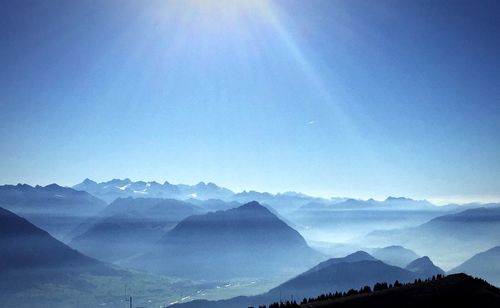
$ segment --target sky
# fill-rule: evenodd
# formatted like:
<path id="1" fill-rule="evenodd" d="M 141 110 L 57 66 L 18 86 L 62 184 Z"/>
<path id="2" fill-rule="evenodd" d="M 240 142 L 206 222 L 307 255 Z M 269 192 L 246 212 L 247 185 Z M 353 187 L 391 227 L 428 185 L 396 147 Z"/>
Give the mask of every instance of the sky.
<path id="1" fill-rule="evenodd" d="M 390 195 L 446 201 L 494 201 L 500 199 L 500 1 L 297 1 L 239 1 L 235 0 L 121 1 L 31 1 L 0 1 L 0 183 L 14 183 L 74 185 L 86 178 L 101 181 L 117 178 L 177 183 L 213 182 L 236 191 L 253 190 L 273 192 L 298 191 L 319 196 L 346 196 L 358 198 L 384 198 Z"/>

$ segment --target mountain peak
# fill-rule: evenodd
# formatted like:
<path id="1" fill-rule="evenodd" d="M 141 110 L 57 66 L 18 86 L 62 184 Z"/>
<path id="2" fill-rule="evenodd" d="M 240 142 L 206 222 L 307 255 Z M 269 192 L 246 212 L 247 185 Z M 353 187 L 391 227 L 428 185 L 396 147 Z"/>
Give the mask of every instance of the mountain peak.
<path id="1" fill-rule="evenodd" d="M 368 253 L 360 250 L 348 255 L 344 258 L 345 260 L 350 262 L 361 261 L 372 260 L 376 260 L 375 258 Z"/>
<path id="2" fill-rule="evenodd" d="M 354 263 L 364 261 L 378 261 L 378 260 L 366 252 L 364 251 L 358 251 L 344 257 L 338 258 L 331 258 L 327 260 L 320 263 L 306 272 L 304 273 L 308 273 L 320 271 L 330 267 L 331 266 L 342 263 Z"/>
<path id="3" fill-rule="evenodd" d="M 251 202 L 246 203 L 235 209 L 246 210 L 263 210 L 268 211 L 267 208 L 266 208 L 259 203 L 260 202 L 255 201 L 251 201 Z"/>
<path id="4" fill-rule="evenodd" d="M 25 219 L 4 208 L 0 207 L 0 233 L 2 236 L 0 239 L 0 245 L 3 249 L 0 252 L 0 258 L 2 261 L 0 265 L 0 271 L 8 269 L 59 268 L 65 263 L 70 268 L 79 265 L 98 265 L 97 261 L 87 257 L 63 244 L 54 238 L 47 232 L 37 227 Z M 23 240 L 18 242 L 19 236 L 23 236 Z"/>
<path id="5" fill-rule="evenodd" d="M 429 277 L 433 275 L 440 274 L 444 274 L 444 271 L 433 263 L 428 256 L 423 256 L 423 257 L 416 259 L 410 263 L 406 266 L 406 269 L 411 271 L 424 274 L 424 276 L 428 276 Z"/>
<path id="6" fill-rule="evenodd" d="M 428 256 L 423 256 L 423 257 L 416 259 L 409 264 L 408 264 L 407 268 L 414 266 L 430 265 L 434 265 L 433 263 Z"/>
<path id="7" fill-rule="evenodd" d="M 116 179 L 116 178 L 111 180 L 107 183 L 112 184 L 130 184 L 131 182 L 132 181 L 128 178 L 122 179 L 124 180 L 120 179 Z"/>
<path id="8" fill-rule="evenodd" d="M 15 187 L 19 189 L 28 189 L 33 188 L 33 187 L 27 184 L 18 183 Z"/>
<path id="9" fill-rule="evenodd" d="M 301 235 L 256 201 L 252 201 L 239 207 L 226 210 L 191 216 L 178 223 L 175 227 L 164 234 L 152 251 L 132 261 L 133 265 L 140 269 L 159 269 L 160 273 L 186 278 L 194 278 L 213 279 L 259 275 L 268 276 L 285 271 L 289 268 L 296 267 L 306 268 L 317 262 L 320 257 L 318 253 L 311 249 Z M 262 261 L 254 262 L 259 257 Z"/>
<path id="10" fill-rule="evenodd" d="M 390 196 L 388 197 L 387 197 L 385 201 L 413 201 L 412 199 L 404 197 L 398 197 Z"/>
<path id="11" fill-rule="evenodd" d="M 378 259 L 390 265 L 398 266 L 404 268 L 408 264 L 414 260 L 418 259 L 420 256 L 413 251 L 402 246 L 396 245 L 391 245 L 377 250 L 373 252 L 373 256 Z"/>
<path id="12" fill-rule="evenodd" d="M 48 190 L 57 190 L 65 188 L 55 183 L 51 183 L 53 184 L 46 185 L 45 187 L 42 187 Z"/>
<path id="13" fill-rule="evenodd" d="M 394 250 L 405 249 L 407 249 L 400 245 L 389 245 L 391 246 L 387 246 L 381 249 L 390 250 Z"/>

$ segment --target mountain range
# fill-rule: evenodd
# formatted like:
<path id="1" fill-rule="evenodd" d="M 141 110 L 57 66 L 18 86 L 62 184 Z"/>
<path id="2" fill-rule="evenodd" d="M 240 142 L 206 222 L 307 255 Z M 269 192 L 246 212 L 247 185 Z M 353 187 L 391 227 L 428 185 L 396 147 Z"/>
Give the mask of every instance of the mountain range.
<path id="1" fill-rule="evenodd" d="M 200 182 L 194 185 L 178 184 L 172 184 L 166 181 L 162 184 L 154 181 L 147 182 L 143 181 L 132 181 L 129 179 L 114 179 L 109 181 L 98 183 L 89 179 L 85 179 L 84 181 L 71 187 L 76 190 L 85 191 L 109 203 L 118 198 L 134 197 L 135 198 L 160 198 L 184 200 L 193 199 L 203 200 L 216 199 L 227 201 L 235 201 L 241 203 L 247 203 L 255 200 L 261 203 L 270 205 L 275 209 L 281 212 L 286 212 L 293 211 L 305 204 L 311 202 L 334 202 L 337 198 L 327 199 L 312 197 L 301 193 L 289 192 L 274 194 L 265 192 L 247 191 L 236 193 L 226 188 L 217 185 L 213 183 Z"/>
<path id="2" fill-rule="evenodd" d="M 292 298 L 301 299 L 305 297 L 311 297 L 322 293 L 334 291 L 346 291 L 352 288 L 358 289 L 366 285 L 370 286 L 379 281 L 393 282 L 398 279 L 401 282 L 406 282 L 413 281 L 417 276 L 413 272 L 394 266 L 388 265 L 374 258 L 366 252 L 360 251 L 342 258 L 338 258 L 330 259 L 318 265 L 294 278 L 269 291 L 269 294 L 276 298 L 281 294 L 287 298 Z"/>
<path id="3" fill-rule="evenodd" d="M 107 264 L 86 256 L 78 251 L 69 247 L 27 220 L 5 209 L 0 208 L 0 307 L 33 308 L 97 307 L 102 306 L 113 308 L 124 307 L 124 287 L 127 286 L 134 298 L 134 306 L 158 307 L 187 293 L 195 294 L 200 288 L 211 288 L 206 284 L 199 285 L 192 282 L 134 271 L 126 270 Z"/>
<path id="4" fill-rule="evenodd" d="M 357 290 L 365 286 L 372 286 L 378 282 L 394 283 L 395 281 L 404 282 L 412 282 L 418 278 L 424 279 L 429 278 L 426 273 L 419 271 L 413 271 L 395 266 L 388 265 L 363 251 L 359 251 L 342 258 L 335 258 L 329 259 L 320 263 L 306 271 L 270 290 L 266 293 L 254 296 L 245 297 L 241 296 L 226 300 L 212 301 L 199 300 L 175 305 L 171 307 L 194 308 L 224 308 L 245 307 L 250 305 L 257 307 L 260 305 L 275 302 L 296 300 L 300 302 L 303 298 L 315 297 L 323 293 L 340 291 L 341 292 L 353 289 Z"/>
<path id="5" fill-rule="evenodd" d="M 131 261 L 131 265 L 137 268 L 174 276 L 189 278 L 213 280 L 240 277 L 255 277 L 270 276 L 296 272 L 306 268 L 320 260 L 323 256 L 309 247 L 303 237 L 265 207 L 254 201 L 232 209 L 191 216 L 183 220 L 161 238 L 150 252 Z"/>
<path id="6" fill-rule="evenodd" d="M 3 295 L 12 295 L 11 291 L 21 290 L 18 296 L 34 299 L 42 288 L 47 301 L 52 293 L 82 299 L 85 292 L 96 294 L 95 286 L 113 285 L 114 292 L 124 284 L 125 279 L 162 285 L 166 281 L 165 289 L 170 292 L 162 298 L 179 300 L 185 290 L 190 290 L 192 298 L 204 298 L 191 283 L 185 283 L 186 279 L 203 281 L 203 285 L 217 286 L 224 281 L 272 281 L 274 287 L 257 296 L 232 298 L 224 301 L 195 301 L 186 305 L 194 307 L 231 307 L 264 304 L 284 298 L 308 297 L 333 290 L 344 291 L 355 289 L 381 281 L 407 282 L 444 273 L 428 256 L 447 268 L 455 267 L 448 273 L 465 272 L 498 285 L 500 274 L 498 267 L 499 255 L 500 207 L 494 205 L 458 211 L 458 206 L 437 207 L 425 201 L 391 197 L 383 201 L 346 199 L 320 199 L 297 193 L 272 194 L 251 191 L 236 193 L 211 183 L 191 185 L 134 181 L 126 179 L 99 183 L 88 180 L 72 188 L 52 184 L 44 187 L 21 184 L 0 186 L 0 222 L 0 270 Z M 309 246 L 301 234 L 314 239 L 314 232 L 321 234 L 330 242 L 342 241 L 343 232 L 360 235 L 357 249 L 388 246 L 374 251 L 372 256 L 362 251 L 341 258 L 328 258 Z M 418 226 L 372 232 L 365 239 L 364 232 L 378 226 L 386 229 L 403 225 L 414 225 L 418 221 L 426 221 Z M 172 277 L 165 280 L 148 277 L 135 271 L 120 269 L 116 266 Z M 120 298 L 114 295 L 105 300 L 108 307 L 120 306 Z M 97 298 L 92 298 L 92 306 L 96 305 Z M 77 290 L 79 296 L 68 296 Z M 413 250 L 425 255 L 420 258 Z"/>
<path id="7" fill-rule="evenodd" d="M 372 255 L 376 258 L 390 265 L 396 265 L 394 266 L 404 267 L 412 261 L 420 257 L 415 253 L 415 252 L 402 246 L 394 245 L 375 250 Z"/>
<path id="8" fill-rule="evenodd" d="M 58 241 L 45 231 L 35 226 L 25 219 L 5 209 L 0 208 L 0 273 L 2 277 L 0 281 L 0 293 L 9 292 L 30 287 L 37 283 L 58 282 L 71 280 L 73 276 L 77 276 L 83 273 L 106 275 L 113 275 L 115 271 L 96 260 L 88 257 Z"/>
<path id="9" fill-rule="evenodd" d="M 26 184 L 20 184 L 16 185 L 6 185 L 0 186 L 0 206 L 26 218 L 31 222 L 47 231 L 56 238 L 61 239 L 76 226 L 87 219 L 96 215 L 108 205 L 105 202 L 84 191 L 77 191 L 73 189 L 53 184 L 43 187 L 38 185 L 34 187 Z"/>
<path id="10" fill-rule="evenodd" d="M 416 227 L 371 232 L 365 240 L 366 243 L 383 245 L 388 244 L 404 245 L 419 252 L 429 256 L 434 260 L 448 268 L 454 267 L 471 257 L 476 251 L 483 251 L 492 247 L 500 245 L 500 237 L 496 236 L 500 233 L 500 206 L 490 206 L 470 209 L 456 213 L 439 216 L 427 222 Z"/>
<path id="11" fill-rule="evenodd" d="M 211 183 L 207 183 L 201 182 L 195 185 L 176 184 L 171 184 L 166 181 L 162 184 L 153 181 L 149 182 L 141 181 L 132 181 L 129 179 L 115 179 L 105 182 L 98 183 L 86 178 L 83 182 L 73 186 L 74 190 L 86 191 L 95 196 L 110 203 L 118 198 L 134 197 L 151 198 L 166 198 L 183 200 L 192 198 L 203 199 L 217 199 L 226 200 L 235 194 L 231 191 Z"/>
<path id="12" fill-rule="evenodd" d="M 439 275 L 444 275 L 445 273 L 444 271 L 433 263 L 428 256 L 425 256 L 414 260 L 408 264 L 405 268 L 406 269 L 412 272 L 417 273 L 419 277 L 423 277 L 426 278 Z"/>
<path id="13" fill-rule="evenodd" d="M 304 205 L 299 208 L 299 211 L 317 211 L 340 210 L 368 210 L 379 209 L 402 210 L 439 210 L 440 208 L 425 200 L 415 200 L 403 197 L 393 197 L 391 196 L 382 201 L 378 201 L 373 199 L 363 200 L 349 198 L 347 199 L 338 199 L 327 202 L 323 200 L 320 202 L 311 202 Z"/>
<path id="14" fill-rule="evenodd" d="M 454 268 L 449 271 L 451 273 L 466 273 L 484 279 L 500 288 L 500 246 L 496 246 L 483 252 L 478 253 L 460 265 Z"/>
<path id="15" fill-rule="evenodd" d="M 226 202 L 219 200 L 196 200 L 196 205 L 187 202 L 171 199 L 145 198 L 135 198 L 130 197 L 117 199 L 112 203 L 96 217 L 88 220 L 80 225 L 71 232 L 71 240 L 69 244 L 90 256 L 111 262 L 118 263 L 122 260 L 149 250 L 153 244 L 157 241 L 169 230 L 182 220 L 192 215 L 205 213 L 212 210 L 221 208 L 228 209 L 240 205 L 235 202 Z"/>

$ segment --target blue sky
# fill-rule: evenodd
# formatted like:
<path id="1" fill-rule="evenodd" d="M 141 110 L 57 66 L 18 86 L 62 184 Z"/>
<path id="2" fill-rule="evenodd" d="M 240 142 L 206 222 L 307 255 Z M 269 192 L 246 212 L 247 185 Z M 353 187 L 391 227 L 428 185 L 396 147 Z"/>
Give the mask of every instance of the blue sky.
<path id="1" fill-rule="evenodd" d="M 480 200 L 500 199 L 500 5 L 494 1 L 204 1 L 1 1 L 0 11 L 0 183 L 60 184 L 73 185 L 87 177 L 98 181 L 124 177 L 180 183 L 213 182 L 237 191 L 251 189 L 272 192 L 294 190 L 321 196 L 382 197 L 393 195 L 435 199 Z"/>

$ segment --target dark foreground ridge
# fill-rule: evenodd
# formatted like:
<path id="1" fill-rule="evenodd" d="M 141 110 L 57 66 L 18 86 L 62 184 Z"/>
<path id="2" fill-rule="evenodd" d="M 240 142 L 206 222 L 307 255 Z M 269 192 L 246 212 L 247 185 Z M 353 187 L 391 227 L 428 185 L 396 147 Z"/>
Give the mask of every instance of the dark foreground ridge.
<path id="1" fill-rule="evenodd" d="M 475 278 L 461 273 L 440 278 L 442 276 L 424 281 L 419 280 L 413 283 L 407 284 L 401 284 L 397 282 L 388 286 L 387 283 L 377 283 L 374 287 L 372 292 L 371 287 L 365 287 L 360 290 L 352 290 L 348 292 L 329 294 L 323 294 L 313 299 L 305 299 L 299 304 L 295 302 L 277 303 L 270 304 L 268 308 L 300 307 L 305 308 L 355 307 L 382 307 L 386 308 L 407 307 L 500 307 L 500 290 L 481 279 Z"/>

